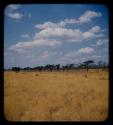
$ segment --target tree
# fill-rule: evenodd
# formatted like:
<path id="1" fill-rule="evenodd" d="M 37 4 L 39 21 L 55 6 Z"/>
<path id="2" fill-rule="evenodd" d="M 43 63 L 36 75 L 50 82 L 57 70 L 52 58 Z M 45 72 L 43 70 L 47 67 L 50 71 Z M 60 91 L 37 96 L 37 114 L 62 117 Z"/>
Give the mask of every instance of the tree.
<path id="1" fill-rule="evenodd" d="M 90 60 L 83 62 L 86 66 L 87 70 L 88 73 L 89 65 L 90 64 L 95 62 L 93 60 Z"/>
<path id="2" fill-rule="evenodd" d="M 57 71 L 61 70 L 60 69 L 60 64 L 57 64 L 56 67 L 57 67 Z"/>
<path id="3" fill-rule="evenodd" d="M 68 66 L 70 70 L 74 69 L 74 64 L 69 64 Z"/>
<path id="4" fill-rule="evenodd" d="M 29 67 L 25 67 L 25 68 L 22 69 L 24 70 L 29 70 L 33 69 Z"/>
<path id="5" fill-rule="evenodd" d="M 12 71 L 19 72 L 20 71 L 20 67 L 12 67 Z"/>
<path id="6" fill-rule="evenodd" d="M 105 66 L 106 68 L 106 63 L 102 61 L 99 61 L 98 64 L 99 68 L 100 68 L 104 70 Z"/>

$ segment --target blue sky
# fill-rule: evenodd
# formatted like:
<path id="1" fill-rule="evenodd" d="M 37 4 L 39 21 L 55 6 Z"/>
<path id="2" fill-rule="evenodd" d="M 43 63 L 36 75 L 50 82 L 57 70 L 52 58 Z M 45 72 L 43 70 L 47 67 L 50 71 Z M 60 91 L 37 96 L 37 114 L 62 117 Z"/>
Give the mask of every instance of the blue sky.
<path id="1" fill-rule="evenodd" d="M 14 66 L 25 67 L 29 66 L 32 67 L 49 64 L 60 64 L 64 65 L 69 63 L 73 63 L 75 64 L 80 63 L 89 59 L 95 61 L 96 64 L 99 61 L 103 61 L 107 63 L 109 62 L 109 36 L 109 31 L 108 27 L 109 19 L 109 13 L 106 7 L 102 5 L 92 4 L 28 4 L 24 4 L 20 5 L 14 4 L 10 4 L 5 8 L 4 15 L 4 68 L 10 68 Z"/>

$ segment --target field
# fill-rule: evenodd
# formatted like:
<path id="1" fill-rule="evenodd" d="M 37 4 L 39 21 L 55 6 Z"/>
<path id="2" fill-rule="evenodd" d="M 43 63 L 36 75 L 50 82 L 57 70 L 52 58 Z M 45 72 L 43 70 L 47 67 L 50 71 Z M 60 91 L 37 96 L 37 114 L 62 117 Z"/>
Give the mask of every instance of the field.
<path id="1" fill-rule="evenodd" d="M 4 115 L 7 120 L 12 121 L 102 121 L 107 119 L 108 115 L 108 106 L 109 80 L 109 76 L 108 71 L 89 70 L 88 74 L 85 69 L 80 71 L 68 71 L 62 72 L 64 71 L 42 72 L 29 72 L 21 71 L 17 73 L 12 71 L 5 71 L 4 74 Z"/>

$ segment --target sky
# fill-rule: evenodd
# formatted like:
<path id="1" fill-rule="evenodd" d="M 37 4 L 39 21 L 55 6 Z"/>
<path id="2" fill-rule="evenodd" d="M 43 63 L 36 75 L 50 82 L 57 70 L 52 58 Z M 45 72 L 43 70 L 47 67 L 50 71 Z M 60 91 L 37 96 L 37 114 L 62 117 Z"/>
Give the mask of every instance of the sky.
<path id="1" fill-rule="evenodd" d="M 42 65 L 53 64 L 59 64 L 64 65 L 74 63 L 72 64 L 77 64 L 89 60 L 94 60 L 95 63 L 102 61 L 108 64 L 109 62 L 109 14 L 108 10 L 105 5 L 91 4 L 9 4 L 4 11 L 4 69 L 11 68 L 17 66 L 24 68 L 25 67 L 34 67 Z"/>

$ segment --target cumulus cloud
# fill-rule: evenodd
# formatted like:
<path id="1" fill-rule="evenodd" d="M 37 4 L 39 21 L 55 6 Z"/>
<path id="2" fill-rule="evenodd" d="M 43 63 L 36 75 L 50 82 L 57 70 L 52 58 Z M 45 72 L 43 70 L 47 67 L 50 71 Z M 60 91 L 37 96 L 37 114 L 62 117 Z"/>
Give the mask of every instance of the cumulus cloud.
<path id="1" fill-rule="evenodd" d="M 34 39 L 45 38 L 52 38 L 57 39 L 64 40 L 68 41 L 66 40 L 74 41 L 72 40 L 77 41 L 81 41 L 82 36 L 82 32 L 78 29 L 73 29 L 75 30 L 63 28 L 47 28 L 45 29 L 44 29 L 39 32 L 35 34 Z"/>
<path id="2" fill-rule="evenodd" d="M 84 47 L 86 48 L 82 48 L 78 50 L 78 53 L 90 54 L 95 52 L 93 48 L 89 47 Z"/>
<path id="3" fill-rule="evenodd" d="M 87 10 L 89 11 L 87 11 L 77 19 L 66 19 L 57 23 L 50 22 L 46 22 L 42 24 L 36 24 L 34 27 L 39 29 L 52 28 L 64 27 L 68 24 L 77 24 L 90 22 L 92 18 L 98 17 L 102 16 L 102 14 L 98 12 Z M 96 28 L 98 28 L 97 26 Z"/>
<path id="4" fill-rule="evenodd" d="M 81 40 L 97 37 L 101 37 L 104 35 L 100 32 L 102 32 L 101 28 L 99 26 L 95 26 L 88 30 L 89 31 L 82 32 L 81 30 L 77 29 L 72 29 L 60 27 L 56 27 L 52 26 L 54 27 L 48 27 L 44 29 L 43 28 L 40 32 L 36 33 L 35 32 L 34 39 L 44 38 L 48 39 L 46 38 L 54 39 L 52 38 L 56 39 L 56 38 L 61 40 L 63 41 L 76 42 L 83 41 Z"/>
<path id="5" fill-rule="evenodd" d="M 108 39 L 103 39 L 105 40 L 99 39 L 96 44 L 98 46 L 100 46 L 106 43 L 108 43 Z"/>
<path id="6" fill-rule="evenodd" d="M 46 22 L 43 24 L 37 24 L 36 23 L 35 28 L 43 29 L 48 28 L 55 28 L 59 26 L 55 23 L 51 22 Z"/>
<path id="7" fill-rule="evenodd" d="M 87 11 L 77 19 L 65 19 L 64 22 L 65 26 L 67 24 L 71 24 L 84 23 L 85 23 L 89 22 L 93 19 L 91 18 L 100 17 L 103 15 L 99 12 L 98 12 L 87 10 L 89 11 Z"/>
<path id="8" fill-rule="evenodd" d="M 86 39 L 90 38 L 95 37 L 95 34 L 88 31 L 83 33 L 83 37 Z"/>
<path id="9" fill-rule="evenodd" d="M 86 61 L 84 60 L 92 58 L 92 56 L 95 52 L 94 48 L 88 47 L 83 47 L 85 48 L 81 48 L 75 51 L 70 51 L 67 53 L 63 55 L 65 56 L 60 57 L 58 60 L 58 62 L 65 63 L 70 61 L 70 63 L 79 62 L 84 61 L 82 60 Z"/>
<path id="10" fill-rule="evenodd" d="M 79 21 L 81 23 L 85 23 L 91 21 L 91 19 L 95 17 L 99 17 L 103 15 L 99 12 L 91 11 L 89 10 L 87 11 L 82 15 L 80 16 Z"/>
<path id="11" fill-rule="evenodd" d="M 70 42 L 82 42 L 86 40 L 87 39 L 97 37 L 98 34 L 99 36 L 99 32 L 97 35 L 96 33 L 101 31 L 101 29 L 99 26 L 95 26 L 93 27 L 87 31 L 85 32 L 80 31 L 79 29 L 75 29 L 63 28 L 64 27 L 60 28 L 61 27 L 54 28 L 50 27 L 52 28 L 47 28 L 43 29 L 37 33 L 36 32 L 32 40 L 30 41 L 25 41 L 19 42 L 13 45 L 12 45 L 7 49 L 12 50 L 19 52 L 20 53 L 24 53 L 26 49 L 31 49 L 36 47 L 45 46 L 52 47 L 50 48 L 54 47 L 64 44 L 65 42 L 69 43 Z M 80 50 L 76 53 L 78 54 L 79 53 L 87 53 L 87 54 L 95 51 L 91 48 L 84 48 Z M 26 38 L 30 37 L 29 36 L 28 34 L 24 34 L 22 35 L 21 36 L 21 37 Z M 99 40 L 97 44 L 100 44 L 100 42 Z"/>
<path id="12" fill-rule="evenodd" d="M 8 13 L 7 16 L 13 19 L 20 19 L 24 16 L 23 15 L 17 12 L 12 12 L 14 13 Z"/>
<path id="13" fill-rule="evenodd" d="M 50 51 L 45 51 L 41 53 L 40 52 L 39 58 L 44 59 L 46 59 L 50 57 L 58 54 L 58 52 Z"/>
<path id="14" fill-rule="evenodd" d="M 18 4 L 11 4 L 7 6 L 9 7 L 9 9 L 15 10 L 19 8 L 21 6 Z"/>
<path id="15" fill-rule="evenodd" d="M 48 51 L 44 51 L 39 57 L 39 58 L 44 59 L 48 58 L 49 56 L 49 55 Z"/>
<path id="16" fill-rule="evenodd" d="M 13 45 L 12 44 L 9 48 L 9 50 L 15 50 L 19 52 L 24 52 L 24 49 L 29 49 L 34 47 L 45 46 L 54 47 L 60 45 L 61 45 L 65 42 L 82 42 L 87 39 L 97 37 L 98 34 L 99 36 L 99 32 L 96 36 L 97 31 L 101 31 L 101 30 L 100 26 L 99 28 L 94 28 L 98 26 L 95 26 L 93 27 L 87 31 L 85 32 L 80 31 L 79 29 L 75 29 L 59 28 L 47 28 L 42 30 L 34 35 L 34 39 L 30 41 L 26 41 L 18 42 L 17 44 Z M 88 53 L 93 52 L 93 49 L 89 48 L 84 48 L 80 50 L 79 49 L 79 54 L 80 52 L 83 53 L 81 52 Z M 24 34 L 20 37 L 27 38 L 30 36 L 28 34 Z M 101 44 L 99 40 L 98 42 L 97 45 Z M 95 30 L 96 29 L 98 30 Z"/>
<path id="17" fill-rule="evenodd" d="M 94 44 L 92 44 L 92 46 L 97 47 L 97 46 L 101 46 L 106 44 L 108 47 L 108 39 L 98 39 L 96 43 Z"/>
<path id="18" fill-rule="evenodd" d="M 31 14 L 30 13 L 26 13 L 25 15 L 25 13 L 23 14 L 19 12 L 18 13 L 18 9 L 19 9 L 21 5 L 17 4 L 11 4 L 7 6 L 5 13 L 8 17 L 12 19 L 16 19 L 16 21 L 17 21 L 23 17 L 31 18 Z"/>
<path id="19" fill-rule="evenodd" d="M 76 19 L 65 19 L 64 21 L 66 26 L 66 24 L 75 24 L 80 22 Z"/>
<path id="20" fill-rule="evenodd" d="M 99 37 L 103 37 L 105 35 L 102 33 L 103 31 L 100 26 L 95 26 L 93 27 L 87 31 L 83 33 L 84 38 L 89 39 L 87 38 Z"/>
<path id="21" fill-rule="evenodd" d="M 17 11 L 18 8 L 19 10 L 20 6 L 19 4 L 11 4 L 7 6 L 6 14 L 9 18 L 16 19 L 17 20 L 22 18 L 23 16 L 24 15 L 18 12 Z"/>
<path id="22" fill-rule="evenodd" d="M 57 22 L 48 21 L 46 22 L 34 25 L 34 27 L 38 29 L 35 33 L 34 33 L 32 38 L 27 34 L 25 33 L 20 36 L 20 42 L 18 42 L 9 46 L 5 51 L 4 55 L 6 60 L 8 60 L 6 59 L 12 60 L 11 63 L 12 64 L 15 62 L 22 65 L 23 67 L 23 64 L 32 66 L 33 65 L 39 65 L 55 63 L 78 63 L 82 61 L 84 61 L 88 59 L 100 59 L 105 58 L 101 56 L 108 53 L 107 52 L 108 50 L 106 46 L 102 47 L 106 47 L 106 50 L 101 51 L 103 50 L 96 51 L 97 48 L 91 47 L 93 48 L 90 47 L 93 41 L 95 40 L 95 43 L 93 43 L 95 46 L 99 46 L 99 47 L 105 43 L 108 43 L 108 39 L 103 39 L 106 37 L 104 32 L 103 31 L 102 27 L 98 26 L 98 21 L 93 24 L 93 27 L 91 27 L 90 22 L 94 19 L 102 16 L 103 15 L 99 12 L 93 11 L 88 10 L 81 15 L 77 18 L 68 18 L 61 20 Z M 7 16 L 13 19 L 18 20 L 24 17 L 25 18 L 31 18 L 31 14 L 26 11 L 22 14 L 21 15 L 20 11 L 16 11 L 19 9 L 20 5 L 8 5 L 9 9 L 6 12 Z M 90 28 L 86 30 L 84 27 L 82 28 L 83 25 L 87 25 L 85 27 Z M 27 41 L 22 41 L 21 38 L 27 38 L 26 40 Z M 68 44 L 70 48 L 67 48 Z M 31 39 L 27 40 L 29 37 Z M 28 62 L 30 63 L 25 63 Z"/>
<path id="23" fill-rule="evenodd" d="M 89 31 L 89 32 L 94 33 L 96 33 L 103 32 L 103 31 L 100 26 L 96 26 L 92 27 Z"/>
<path id="24" fill-rule="evenodd" d="M 27 34 L 22 34 L 21 37 L 24 38 L 29 38 L 29 35 Z"/>
<path id="25" fill-rule="evenodd" d="M 12 50 L 17 50 L 24 49 L 22 50 L 32 48 L 34 47 L 45 46 L 55 47 L 53 46 L 61 45 L 61 42 L 54 40 L 51 41 L 51 40 L 50 40 L 41 39 L 32 41 L 20 42 L 16 43 L 18 44 L 12 45 L 7 49 Z"/>
<path id="26" fill-rule="evenodd" d="M 81 30 L 77 29 L 71 29 L 64 27 L 68 24 L 85 23 L 91 21 L 92 18 L 98 17 L 102 16 L 102 14 L 98 12 L 87 10 L 89 11 L 87 11 L 77 19 L 66 19 L 56 23 L 54 22 L 46 22 L 42 24 L 37 24 L 33 27 L 40 29 L 42 31 L 40 31 L 36 33 L 35 32 L 34 39 L 56 39 L 61 41 L 62 42 L 79 42 L 84 40 L 89 39 L 96 37 L 103 37 L 102 30 L 100 26 L 95 26 L 88 30 L 89 31 L 82 32 Z"/>

